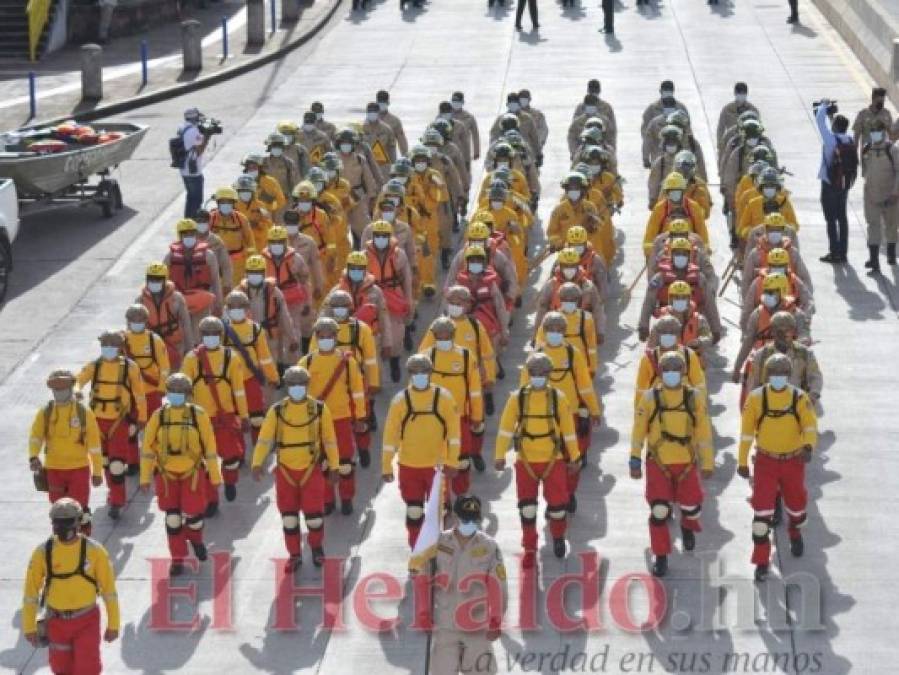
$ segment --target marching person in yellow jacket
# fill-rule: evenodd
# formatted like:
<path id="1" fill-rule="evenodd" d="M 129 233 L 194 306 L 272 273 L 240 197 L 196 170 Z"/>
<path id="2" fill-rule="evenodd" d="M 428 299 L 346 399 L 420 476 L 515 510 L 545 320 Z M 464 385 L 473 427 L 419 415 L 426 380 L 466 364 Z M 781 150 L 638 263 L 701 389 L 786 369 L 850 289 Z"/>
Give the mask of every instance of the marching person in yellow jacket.
<path id="1" fill-rule="evenodd" d="M 653 328 L 655 346 L 648 345 L 639 363 L 636 383 L 634 403 L 635 409 L 646 393 L 661 382 L 660 360 L 663 355 L 670 352 L 680 353 L 686 365 L 684 376 L 687 384 L 707 397 L 706 379 L 700 356 L 689 346 L 679 344 L 682 332 L 682 325 L 679 319 L 672 315 L 664 315 L 656 322 Z"/>
<path id="2" fill-rule="evenodd" d="M 710 239 L 706 224 L 705 211 L 700 204 L 686 196 L 688 185 L 686 179 L 680 174 L 675 172 L 668 175 L 663 182 L 662 189 L 665 194 L 653 207 L 645 229 L 644 238 L 644 252 L 647 256 L 652 252 L 657 235 L 667 231 L 670 224 L 673 220 L 682 219 L 690 223 L 692 232 L 699 235 L 706 247 L 710 247 Z"/>
<path id="3" fill-rule="evenodd" d="M 585 462 L 591 439 L 591 426 L 599 427 L 601 423 L 602 410 L 598 396 L 594 388 L 587 360 L 565 337 L 567 322 L 564 315 L 558 312 L 549 312 L 544 316 L 541 326 L 547 344 L 539 350 L 549 357 L 553 365 L 549 378 L 551 386 L 563 392 L 572 410 L 580 454 Z M 575 494 L 580 473 L 573 473 L 568 475 L 569 499 L 568 509 L 572 514 L 576 511 L 577 503 Z M 519 385 L 523 386 L 529 383 L 529 370 L 523 368 Z"/>
<path id="4" fill-rule="evenodd" d="M 234 207 L 238 213 L 246 218 L 252 232 L 255 251 L 260 251 L 266 246 L 268 230 L 274 225 L 273 217 L 256 196 L 256 181 L 248 175 L 241 175 L 233 185 L 233 189 L 237 191 L 238 199 Z"/>
<path id="5" fill-rule="evenodd" d="M 563 197 L 553 210 L 546 231 L 551 246 L 555 251 L 564 247 L 566 234 L 569 228 L 579 225 L 590 231 L 596 231 L 599 224 L 599 214 L 594 204 L 587 199 L 587 191 L 588 185 L 586 177 L 576 172 L 570 172 L 561 183 L 561 187 L 565 190 Z"/>
<path id="6" fill-rule="evenodd" d="M 567 477 L 579 473 L 581 457 L 568 398 L 564 392 L 552 384 L 551 377 L 554 367 L 552 360 L 545 354 L 539 352 L 530 354 L 526 363 L 527 382 L 509 396 L 501 416 L 495 450 L 495 470 L 504 471 L 506 456 L 513 443 L 516 451 L 515 474 L 519 512 L 522 528 L 523 568 L 533 568 L 535 564 L 538 536 L 537 530 L 538 494 L 541 484 L 549 518 L 549 528 L 553 541 L 554 554 L 560 558 L 565 557 L 568 504 L 570 499 Z"/>
<path id="7" fill-rule="evenodd" d="M 29 439 L 29 468 L 36 475 L 43 474 L 46 478 L 46 488 L 51 504 L 64 497 L 73 498 L 81 507 L 83 512 L 80 527 L 83 534 L 89 535 L 91 531 L 91 514 L 89 506 L 90 488 L 102 486 L 103 468 L 99 427 L 92 410 L 79 401 L 74 401 L 73 390 L 76 376 L 68 370 L 55 370 L 48 376 L 47 383 L 54 399 L 40 408 L 34 418 Z M 42 451 L 45 457 L 42 464 L 40 457 Z"/>
<path id="8" fill-rule="evenodd" d="M 228 501 L 233 501 L 237 495 L 238 471 L 244 460 L 244 431 L 250 430 L 249 415 L 244 383 L 246 379 L 243 361 L 233 348 L 224 346 L 224 328 L 221 320 L 215 317 L 206 317 L 199 323 L 201 343 L 184 358 L 181 371 L 192 381 L 192 401 L 204 409 L 211 419 L 216 441 L 216 450 L 222 461 L 221 465 L 225 496 Z M 206 516 L 210 517 L 218 511 L 218 486 L 211 486 L 208 491 Z"/>
<path id="9" fill-rule="evenodd" d="M 788 516 L 788 530 L 791 554 L 795 557 L 803 556 L 805 546 L 800 532 L 807 519 L 806 507 L 808 498 L 805 482 L 805 465 L 811 461 L 817 440 L 817 417 L 809 395 L 788 382 L 793 368 L 789 356 L 775 353 L 764 363 L 768 383 L 750 392 L 743 410 L 737 472 L 741 477 L 752 480 L 752 507 L 754 511 L 752 526 L 753 550 L 752 558 L 757 582 L 767 578 L 771 552 L 770 533 L 778 496 L 782 496 L 784 508 Z M 749 452 L 754 442 L 755 450 L 753 472 L 749 466 Z"/>
<path id="10" fill-rule="evenodd" d="M 77 502 L 69 498 L 62 498 L 52 505 L 49 513 L 54 535 L 34 550 L 31 556 L 25 581 L 21 621 L 25 639 L 34 647 L 48 645 L 50 669 L 55 673 L 90 674 L 101 672 L 100 643 L 100 611 L 95 601 L 100 595 L 106 608 L 107 626 L 102 638 L 107 642 L 116 641 L 120 630 L 120 615 L 113 568 L 108 553 L 100 543 L 77 532 L 83 514 Z M 44 602 L 46 607 L 45 637 L 39 634 L 37 616 L 39 608 Z"/>
<path id="11" fill-rule="evenodd" d="M 440 247 L 440 239 L 439 235 L 442 210 L 448 208 L 449 194 L 446 184 L 438 171 L 430 167 L 431 153 L 430 149 L 422 145 L 417 145 L 412 148 L 410 157 L 414 170 L 410 176 L 406 185 L 407 193 L 411 198 L 411 204 L 420 214 L 423 227 L 426 233 L 426 239 L 422 246 L 422 255 L 418 262 L 423 293 L 428 297 L 432 297 L 436 292 L 436 254 Z"/>
<path id="12" fill-rule="evenodd" d="M 136 304 L 127 308 L 125 317 L 127 325 L 123 347 L 124 354 L 138 365 L 146 399 L 148 416 L 161 406 L 165 382 L 171 371 L 171 365 L 165 341 L 157 334 L 148 328 L 149 312 L 144 305 Z"/>
<path id="13" fill-rule="evenodd" d="M 370 464 L 371 432 L 376 430 L 376 420 L 374 408 L 374 398 L 381 389 L 381 366 L 375 338 L 371 328 L 363 321 L 352 316 L 354 308 L 352 296 L 347 292 L 339 289 L 331 292 L 323 309 L 323 316 L 333 318 L 337 324 L 336 347 L 339 351 L 349 354 L 357 363 L 362 374 L 364 387 L 366 394 L 366 428 L 361 432 L 354 424 L 354 432 L 360 467 L 367 468 Z M 317 338 L 313 335 L 309 351 L 319 350 Z"/>
<path id="14" fill-rule="evenodd" d="M 207 505 L 207 479 L 215 490 L 222 481 L 213 428 L 205 409 L 187 401 L 192 389 L 192 383 L 186 375 L 177 372 L 166 379 L 166 403 L 152 415 L 145 430 L 141 458 L 140 487 L 145 493 L 149 493 L 151 480 L 155 481 L 155 491 L 159 509 L 165 513 L 165 525 L 171 559 L 170 576 L 182 574 L 188 541 L 199 562 L 207 559 L 207 551 L 203 539 L 204 516 Z"/>
<path id="15" fill-rule="evenodd" d="M 711 477 L 714 467 L 711 427 L 707 410 L 705 393 L 684 384 L 685 361 L 679 352 L 667 352 L 660 357 L 661 381 L 646 392 L 636 406 L 631 440 L 630 473 L 632 479 L 642 479 L 642 458 L 645 445 L 647 450 L 645 498 L 650 507 L 649 527 L 651 548 L 655 557 L 652 574 L 660 578 L 667 573 L 669 555 L 671 551 L 671 539 L 668 525 L 676 502 L 680 508 L 683 545 L 687 552 L 695 547 L 695 533 L 701 531 L 700 516 L 703 494 L 697 468 L 697 454 L 703 477 Z"/>
<path id="16" fill-rule="evenodd" d="M 227 247 L 232 265 L 232 280 L 234 284 L 244 276 L 244 266 L 247 258 L 256 252 L 254 235 L 247 217 L 237 209 L 238 193 L 234 188 L 229 186 L 219 188 L 214 194 L 217 206 L 210 210 L 210 228 L 212 232 L 220 237 Z"/>
<path id="17" fill-rule="evenodd" d="M 582 291 L 575 283 L 567 282 L 561 285 L 559 292 L 560 302 L 559 312 L 565 317 L 566 325 L 563 339 L 576 348 L 584 358 L 587 363 L 591 379 L 595 377 L 598 367 L 597 337 L 593 314 L 581 308 Z M 535 339 L 535 346 L 542 349 L 546 346 L 545 331 L 542 324 L 538 329 Z"/>
<path id="18" fill-rule="evenodd" d="M 433 345 L 423 351 L 432 364 L 431 382 L 445 388 L 452 394 L 460 417 L 460 428 L 461 444 L 458 470 L 451 483 L 453 493 L 458 496 L 466 494 L 470 486 L 470 467 L 473 462 L 482 471 L 485 465 L 481 456 L 484 427 L 484 410 L 480 372 L 473 353 L 455 344 L 455 323 L 447 317 L 439 317 L 432 322 L 429 331 L 433 337 Z M 481 461 L 475 463 L 475 456 Z"/>
<path id="19" fill-rule="evenodd" d="M 309 394 L 327 405 L 332 415 L 339 456 L 338 472 L 340 477 L 338 491 L 341 502 L 341 512 L 345 515 L 352 514 L 355 491 L 355 463 L 356 447 L 354 431 L 361 432 L 367 430 L 367 417 L 366 394 L 362 371 L 357 361 L 348 352 L 337 349 L 338 325 L 333 319 L 322 317 L 315 323 L 314 332 L 316 349 L 302 358 L 298 365 L 308 371 L 310 377 Z M 334 495 L 332 490 L 327 490 L 324 505 L 326 515 L 334 510 Z"/>
<path id="20" fill-rule="evenodd" d="M 275 454 L 274 475 L 277 507 L 281 517 L 285 543 L 289 556 L 284 570 L 292 574 L 302 563 L 302 539 L 299 516 L 301 510 L 308 530 L 308 541 L 314 565 L 320 566 L 324 559 L 324 503 L 326 488 L 326 476 L 319 468 L 322 461 L 326 461 L 328 479 L 333 483 L 337 481 L 337 471 L 340 461 L 332 415 L 327 405 L 309 395 L 310 373 L 303 368 L 295 366 L 286 369 L 283 377 L 288 396 L 268 409 L 252 458 L 252 474 L 255 481 L 262 480 L 263 465 L 270 452 Z"/>
<path id="21" fill-rule="evenodd" d="M 99 336 L 101 357 L 86 364 L 76 378 L 75 395 L 79 400 L 83 397 L 83 389 L 90 383 L 90 407 L 96 417 L 100 432 L 106 479 L 109 490 L 109 517 L 114 520 L 118 518 L 126 500 L 125 480 L 130 452 L 130 435 L 147 422 L 147 407 L 140 370 L 136 364 L 121 353 L 125 340 L 120 332 L 105 331 Z"/>
<path id="22" fill-rule="evenodd" d="M 394 480 L 393 462 L 396 455 L 399 466 L 399 487 L 401 496 L 406 505 L 406 525 L 409 547 L 414 548 L 424 517 L 424 505 L 428 499 L 437 465 L 442 465 L 446 476 L 452 479 L 459 463 L 460 445 L 460 418 L 451 392 L 430 382 L 433 365 L 426 355 L 417 354 L 408 358 L 406 366 L 409 374 L 410 384 L 394 396 L 388 409 L 382 442 L 382 478 L 386 483 Z"/>
<path id="23" fill-rule="evenodd" d="M 240 355 L 244 368 L 244 387 L 249 415 L 251 439 L 255 442 L 264 418 L 268 402 L 272 397 L 272 391 L 277 388 L 280 380 L 277 367 L 270 349 L 266 333 L 258 323 L 250 319 L 250 301 L 242 291 L 233 291 L 226 297 L 225 308 L 225 316 L 223 320 L 225 346 L 231 348 Z"/>

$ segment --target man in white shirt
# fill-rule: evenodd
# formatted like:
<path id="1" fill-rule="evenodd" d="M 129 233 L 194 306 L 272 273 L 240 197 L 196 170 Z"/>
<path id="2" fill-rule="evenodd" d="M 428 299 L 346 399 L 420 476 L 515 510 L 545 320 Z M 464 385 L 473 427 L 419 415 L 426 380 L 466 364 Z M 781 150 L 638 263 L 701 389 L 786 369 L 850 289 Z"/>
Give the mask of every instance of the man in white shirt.
<path id="1" fill-rule="evenodd" d="M 203 155 L 208 142 L 208 137 L 204 136 L 199 129 L 198 125 L 201 115 L 197 108 L 188 108 L 184 114 L 184 122 L 179 128 L 177 133 L 182 139 L 186 155 L 184 163 L 180 170 L 186 192 L 184 218 L 194 218 L 203 203 L 204 179 L 202 171 L 203 167 Z"/>

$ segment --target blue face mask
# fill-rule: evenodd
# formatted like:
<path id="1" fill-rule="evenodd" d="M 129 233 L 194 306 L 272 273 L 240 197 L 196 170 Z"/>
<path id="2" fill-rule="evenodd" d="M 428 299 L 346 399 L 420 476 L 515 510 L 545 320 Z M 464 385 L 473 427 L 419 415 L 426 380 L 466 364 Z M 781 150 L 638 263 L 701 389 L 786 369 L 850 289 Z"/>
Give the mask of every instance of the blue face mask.
<path id="1" fill-rule="evenodd" d="M 216 349 L 220 346 L 221 338 L 217 335 L 203 335 L 202 338 L 203 345 L 208 349 Z"/>
<path id="2" fill-rule="evenodd" d="M 558 332 L 546 332 L 545 335 L 546 341 L 549 346 L 556 347 L 560 346 L 563 342 L 564 338 L 563 334 Z"/>
<path id="3" fill-rule="evenodd" d="M 476 533 L 478 529 L 478 524 L 473 521 L 466 521 L 458 524 L 456 528 L 459 534 L 465 537 L 469 537 Z"/>
<path id="4" fill-rule="evenodd" d="M 177 393 L 171 392 L 166 395 L 167 402 L 173 406 L 179 407 L 184 405 L 186 401 L 186 395 L 182 393 Z"/>
<path id="5" fill-rule="evenodd" d="M 348 276 L 350 280 L 357 283 L 362 281 L 364 279 L 365 271 L 361 269 L 352 269 L 348 271 Z"/>
<path id="6" fill-rule="evenodd" d="M 116 358 L 119 353 L 119 348 L 112 346 L 102 346 L 100 350 L 102 358 L 106 360 L 112 360 Z"/>
<path id="7" fill-rule="evenodd" d="M 296 401 L 300 401 L 306 398 L 307 387 L 304 385 L 292 385 L 287 388 L 287 391 L 290 398 Z"/>
<path id="8" fill-rule="evenodd" d="M 667 387 L 677 387 L 681 382 L 682 376 L 680 372 L 676 371 L 664 371 L 662 374 L 662 378 L 663 384 Z"/>
<path id="9" fill-rule="evenodd" d="M 329 352 L 333 350 L 336 342 L 334 338 L 322 338 L 317 341 L 318 343 L 319 350 L 325 352 Z"/>
<path id="10" fill-rule="evenodd" d="M 468 269 L 470 273 L 475 274 L 479 274 L 483 272 L 484 268 L 483 263 L 477 262 L 472 262 L 468 264 Z"/>
<path id="11" fill-rule="evenodd" d="M 537 389 L 541 389 L 546 386 L 547 378 L 544 376 L 530 376 L 530 382 L 531 386 Z"/>
<path id="12" fill-rule="evenodd" d="M 771 375 L 769 378 L 769 383 L 773 389 L 777 391 L 781 391 L 787 387 L 788 381 L 788 376 L 784 375 Z"/>
<path id="13" fill-rule="evenodd" d="M 677 336 L 673 334 L 661 334 L 659 337 L 659 342 L 660 346 L 667 349 L 672 348 L 676 344 L 677 340 Z"/>
<path id="14" fill-rule="evenodd" d="M 412 386 L 416 389 L 423 390 L 427 388 L 429 384 L 430 377 L 428 373 L 416 373 L 411 375 L 410 379 Z"/>

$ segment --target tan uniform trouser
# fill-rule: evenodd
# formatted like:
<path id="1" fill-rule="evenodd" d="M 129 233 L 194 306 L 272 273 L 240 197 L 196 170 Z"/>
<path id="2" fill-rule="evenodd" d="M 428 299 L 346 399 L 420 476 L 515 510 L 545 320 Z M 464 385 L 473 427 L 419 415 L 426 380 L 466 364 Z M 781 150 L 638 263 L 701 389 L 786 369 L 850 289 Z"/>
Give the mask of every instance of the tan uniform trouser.
<path id="1" fill-rule="evenodd" d="M 436 629 L 433 636 L 433 643 L 430 666 L 430 675 L 458 675 L 463 674 L 494 675 L 498 672 L 497 661 L 494 653 L 492 643 L 487 640 L 483 632 L 466 632 Z"/>
<path id="2" fill-rule="evenodd" d="M 897 243 L 897 227 L 899 227 L 899 204 L 885 206 L 866 196 L 864 200 L 864 213 L 867 225 L 867 245 L 877 246 L 881 245 L 885 238 L 885 243 L 892 244 Z"/>

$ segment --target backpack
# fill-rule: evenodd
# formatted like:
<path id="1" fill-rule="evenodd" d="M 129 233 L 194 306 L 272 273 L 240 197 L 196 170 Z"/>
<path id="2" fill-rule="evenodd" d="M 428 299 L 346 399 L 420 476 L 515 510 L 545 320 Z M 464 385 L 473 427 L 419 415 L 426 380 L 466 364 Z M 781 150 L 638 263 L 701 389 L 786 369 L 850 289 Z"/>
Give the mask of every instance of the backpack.
<path id="1" fill-rule="evenodd" d="M 179 129 L 175 136 L 171 137 L 168 142 L 171 161 L 170 168 L 182 169 L 188 157 L 188 152 L 185 148 L 184 143 L 184 138 L 185 129 Z"/>
<path id="2" fill-rule="evenodd" d="M 851 141 L 844 143 L 837 139 L 835 147 L 828 171 L 828 177 L 831 185 L 835 188 L 841 190 L 849 190 L 854 184 L 858 175 L 858 156 L 854 145 Z"/>

